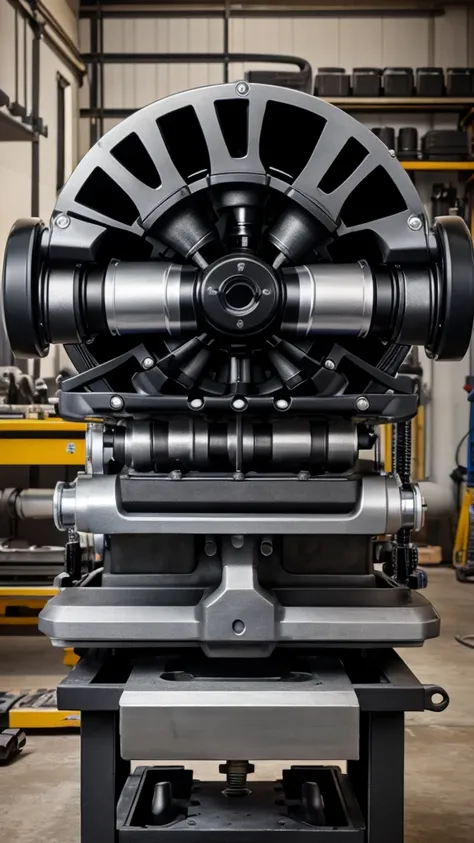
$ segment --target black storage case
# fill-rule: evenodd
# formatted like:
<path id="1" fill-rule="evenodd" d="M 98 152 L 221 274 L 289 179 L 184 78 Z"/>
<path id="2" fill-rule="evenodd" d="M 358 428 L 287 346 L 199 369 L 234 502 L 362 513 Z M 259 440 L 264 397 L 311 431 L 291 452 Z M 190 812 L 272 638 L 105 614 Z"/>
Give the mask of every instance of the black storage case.
<path id="1" fill-rule="evenodd" d="M 442 67 L 420 67 L 416 69 L 416 95 L 422 97 L 441 97 L 444 93 L 444 73 Z"/>
<path id="2" fill-rule="evenodd" d="M 345 97 L 350 95 L 350 76 L 346 72 L 344 68 L 328 67 L 322 67 L 318 69 L 315 79 L 314 94 L 323 97 Z"/>
<path id="3" fill-rule="evenodd" d="M 377 97 L 381 95 L 382 87 L 382 68 L 356 67 L 353 69 L 352 82 L 352 92 L 355 97 Z"/>
<path id="4" fill-rule="evenodd" d="M 411 126 L 407 127 L 402 127 L 399 132 L 397 140 L 397 157 L 401 160 L 416 160 L 418 156 L 418 132 L 416 128 Z"/>
<path id="5" fill-rule="evenodd" d="M 452 67 L 447 69 L 446 76 L 446 92 L 448 96 L 455 97 L 470 97 L 474 92 L 474 68 L 464 67 Z"/>
<path id="6" fill-rule="evenodd" d="M 413 69 L 406 67 L 386 67 L 383 72 L 383 92 L 386 97 L 409 97 L 413 95 L 414 81 Z"/>
<path id="7" fill-rule="evenodd" d="M 428 160 L 455 161 L 461 161 L 471 157 L 468 136 L 466 132 L 454 130 L 431 130 L 425 134 L 422 140 L 423 159 Z"/>
<path id="8" fill-rule="evenodd" d="M 395 130 L 393 127 L 385 126 L 378 128 L 372 130 L 375 135 L 390 149 L 395 149 Z"/>

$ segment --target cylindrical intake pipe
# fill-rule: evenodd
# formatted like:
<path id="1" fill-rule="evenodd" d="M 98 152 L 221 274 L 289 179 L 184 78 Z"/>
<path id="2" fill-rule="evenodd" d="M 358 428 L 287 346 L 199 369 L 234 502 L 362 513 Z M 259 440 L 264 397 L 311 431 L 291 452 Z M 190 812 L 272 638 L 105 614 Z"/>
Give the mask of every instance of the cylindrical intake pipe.
<path id="1" fill-rule="evenodd" d="M 312 337 L 324 334 L 377 337 L 407 345 L 421 345 L 436 359 L 460 359 L 470 343 L 474 311 L 474 265 L 471 235 L 462 219 L 451 217 L 438 219 L 434 229 L 438 243 L 438 257 L 430 263 L 410 266 L 387 265 L 371 266 L 364 260 L 349 264 L 322 263 L 277 269 L 246 252 L 228 254 L 203 269 L 153 260 L 136 262 L 113 260 L 104 268 L 95 264 L 54 265 L 41 257 L 39 224 L 12 230 L 7 246 L 4 267 L 4 306 L 6 326 L 13 352 L 19 356 L 42 356 L 50 343 L 78 343 L 97 336 L 162 334 L 174 336 L 205 331 L 225 342 L 279 333 Z"/>

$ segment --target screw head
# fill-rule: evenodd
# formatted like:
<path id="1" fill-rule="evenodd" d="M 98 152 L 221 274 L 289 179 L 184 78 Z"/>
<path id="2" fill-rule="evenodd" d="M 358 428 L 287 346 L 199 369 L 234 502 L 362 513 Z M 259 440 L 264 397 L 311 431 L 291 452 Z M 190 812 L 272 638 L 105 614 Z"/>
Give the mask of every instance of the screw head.
<path id="1" fill-rule="evenodd" d="M 356 402 L 356 406 L 359 411 L 365 411 L 369 409 L 369 402 L 366 397 L 361 396 L 363 397 L 358 398 Z"/>
<path id="2" fill-rule="evenodd" d="M 275 403 L 275 406 L 280 410 L 287 410 L 289 406 L 289 401 L 283 398 L 280 398 L 282 399 L 278 399 Z"/>
<path id="3" fill-rule="evenodd" d="M 71 221 L 69 216 L 65 214 L 60 214 L 56 217 L 55 222 L 56 226 L 60 228 L 61 229 L 65 229 L 69 226 Z"/>
<path id="4" fill-rule="evenodd" d="M 182 473 L 179 469 L 175 469 L 170 472 L 170 478 L 174 480 L 180 480 L 182 477 Z"/>
<path id="5" fill-rule="evenodd" d="M 244 321 L 242 319 L 238 319 L 240 320 L 237 320 L 236 325 L 240 329 L 244 327 Z"/>
<path id="6" fill-rule="evenodd" d="M 336 366 L 335 362 L 331 359 L 327 358 L 324 363 L 324 367 L 329 370 L 333 370 L 337 367 Z"/>
<path id="7" fill-rule="evenodd" d="M 147 370 L 148 369 L 152 368 L 154 365 L 154 359 L 149 356 L 148 356 L 143 359 L 142 364 L 143 369 Z"/>
<path id="8" fill-rule="evenodd" d="M 423 223 L 420 217 L 416 215 L 411 215 L 408 219 L 407 223 L 410 229 L 414 231 L 419 231 L 422 227 Z"/>
<path id="9" fill-rule="evenodd" d="M 241 96 L 246 96 L 249 92 L 249 86 L 247 82 L 243 81 L 239 81 L 236 85 L 235 89 L 237 94 Z"/>
<path id="10" fill-rule="evenodd" d="M 396 157 L 396 153 L 394 149 L 389 149 L 389 153 L 391 157 L 395 158 Z"/>
<path id="11" fill-rule="evenodd" d="M 124 404 L 124 402 L 121 396 L 117 395 L 113 395 L 110 400 L 110 407 L 115 410 L 119 410 L 123 408 Z"/>
<path id="12" fill-rule="evenodd" d="M 232 408 L 237 411 L 242 411 L 246 409 L 247 405 L 247 403 L 245 399 L 241 398 L 234 398 L 232 402 Z"/>
<path id="13" fill-rule="evenodd" d="M 190 407 L 195 410 L 199 410 L 203 407 L 204 403 L 203 399 L 199 398 L 195 398 L 190 401 Z"/>

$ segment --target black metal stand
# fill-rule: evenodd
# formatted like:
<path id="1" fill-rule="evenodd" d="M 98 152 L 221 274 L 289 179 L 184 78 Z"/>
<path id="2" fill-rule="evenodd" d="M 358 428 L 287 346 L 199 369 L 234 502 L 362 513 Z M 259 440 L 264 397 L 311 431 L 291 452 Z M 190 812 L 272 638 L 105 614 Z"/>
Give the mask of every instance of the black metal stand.
<path id="1" fill-rule="evenodd" d="M 332 767 L 293 768 L 283 772 L 283 781 L 251 783 L 252 792 L 242 812 L 240 800 L 222 798 L 223 782 L 192 783 L 192 774 L 181 768 L 139 768 L 130 776 L 130 764 L 119 756 L 119 701 L 137 654 L 89 651 L 58 688 L 58 708 L 81 710 L 81 843 L 134 843 L 139 837 L 148 843 L 184 843 L 193 833 L 195 843 L 227 843 L 238 839 L 238 843 L 269 843 L 276 833 L 285 835 L 287 843 L 293 843 L 297 834 L 315 834 L 319 843 L 341 843 L 351 837 L 353 843 L 403 843 L 404 773 L 404 712 L 410 710 L 444 710 L 449 701 L 446 692 L 438 686 L 423 686 L 393 650 L 375 650 L 367 652 L 347 651 L 337 653 L 354 687 L 360 706 L 360 760 L 348 762 L 347 775 Z M 168 781 L 175 777 L 178 796 L 176 821 L 155 826 L 144 818 L 142 803 L 151 800 L 154 781 Z M 301 811 L 301 782 L 313 779 L 318 782 L 329 812 L 327 825 L 312 824 Z M 441 702 L 434 702 L 435 695 L 441 695 Z"/>

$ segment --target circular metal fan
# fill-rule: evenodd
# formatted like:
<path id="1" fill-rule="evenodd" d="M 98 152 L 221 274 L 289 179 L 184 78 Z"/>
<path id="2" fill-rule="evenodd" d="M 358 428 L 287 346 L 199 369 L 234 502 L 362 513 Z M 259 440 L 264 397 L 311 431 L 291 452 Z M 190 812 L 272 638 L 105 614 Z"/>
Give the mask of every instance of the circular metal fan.
<path id="1" fill-rule="evenodd" d="M 69 230 L 58 230 L 72 241 L 73 232 L 82 231 L 83 244 L 94 251 L 94 260 L 151 258 L 195 265 L 203 269 L 228 253 L 250 252 L 274 268 L 300 263 L 346 262 L 363 259 L 378 263 L 414 263 L 427 260 L 427 242 L 424 226 L 410 228 L 410 217 L 424 218 L 422 204 L 411 182 L 385 146 L 369 130 L 344 113 L 318 99 L 293 91 L 243 83 L 187 91 L 146 107 L 112 130 L 84 157 L 60 195 L 52 219 L 65 214 L 72 221 Z M 146 336 L 145 346 L 155 359 L 164 360 L 168 378 L 165 390 L 196 388 L 208 395 L 228 392 L 237 379 L 255 393 L 272 394 L 285 384 L 306 392 L 363 391 L 371 379 L 352 362 L 317 385 L 313 377 L 334 344 L 331 336 L 293 342 L 289 336 L 226 337 L 211 331 L 201 335 L 194 354 L 173 372 L 172 364 L 191 337 L 167 338 Z M 84 349 L 69 349 L 78 370 L 103 362 L 136 344 L 136 337 L 99 337 Z M 372 364 L 394 373 L 405 353 L 378 340 L 347 338 L 343 347 Z M 124 389 L 123 372 L 110 376 L 111 389 Z M 150 389 L 150 378 L 142 378 L 141 388 Z M 77 239 L 71 244 L 77 259 Z M 76 220 L 85 222 L 78 230 Z"/>
<path id="2" fill-rule="evenodd" d="M 88 392 L 205 399 L 243 394 L 247 397 L 290 400 L 399 391 L 393 380 L 411 344 L 422 344 L 433 357 L 462 357 L 471 335 L 474 286 L 471 238 L 462 220 L 439 221 L 430 232 L 415 187 L 389 150 L 372 132 L 345 113 L 316 98 L 288 89 L 242 82 L 184 92 L 147 106 L 109 132 L 84 157 L 58 197 L 49 233 L 39 221 L 20 222 L 11 232 L 6 251 L 4 289 L 6 324 L 16 354 L 42 355 L 50 342 L 63 342 L 81 376 L 69 388 L 83 388 Z M 184 409 L 167 402 L 161 409 Z"/>

